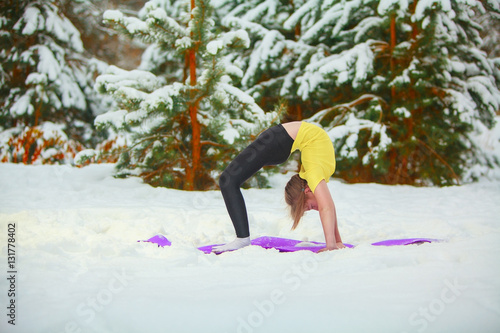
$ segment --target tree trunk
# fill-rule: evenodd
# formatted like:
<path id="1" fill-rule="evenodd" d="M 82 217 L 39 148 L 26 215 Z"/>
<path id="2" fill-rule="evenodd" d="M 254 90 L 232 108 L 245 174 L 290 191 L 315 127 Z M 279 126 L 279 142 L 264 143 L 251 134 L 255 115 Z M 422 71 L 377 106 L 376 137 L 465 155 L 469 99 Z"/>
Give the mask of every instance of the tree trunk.
<path id="1" fill-rule="evenodd" d="M 391 44 L 391 58 L 390 63 L 391 73 L 394 79 L 395 75 L 395 72 L 394 74 L 395 68 L 395 60 L 394 55 L 393 53 L 396 46 L 397 41 L 396 38 L 396 28 L 395 15 L 394 13 L 391 17 L 390 26 Z M 391 88 L 391 96 L 393 100 L 396 98 L 396 92 L 394 84 Z"/>
<path id="2" fill-rule="evenodd" d="M 200 125 L 197 119 L 197 112 L 198 106 L 194 97 L 195 93 L 193 91 L 191 94 L 189 109 L 192 131 L 192 159 L 191 166 L 188 167 L 186 171 L 186 182 L 185 189 L 190 190 L 195 190 L 195 177 L 200 168 L 201 154 L 201 134 Z M 196 73 L 196 46 L 188 50 L 188 59 L 190 78 L 190 85 L 195 86 L 197 82 Z M 191 0 L 191 12 L 195 7 L 195 1 Z"/>

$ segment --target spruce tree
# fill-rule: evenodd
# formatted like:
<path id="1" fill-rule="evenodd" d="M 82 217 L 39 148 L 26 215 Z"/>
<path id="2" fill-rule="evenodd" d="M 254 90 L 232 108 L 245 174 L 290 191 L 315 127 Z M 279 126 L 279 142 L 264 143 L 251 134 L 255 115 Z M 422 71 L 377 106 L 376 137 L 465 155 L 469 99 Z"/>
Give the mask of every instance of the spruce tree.
<path id="1" fill-rule="evenodd" d="M 334 63 L 310 64 L 310 72 L 305 74 L 306 82 L 318 87 L 314 90 L 306 86 L 303 91 L 314 91 L 315 95 L 319 89 L 326 87 L 342 94 L 342 104 L 320 113 L 315 118 L 332 128 L 331 136 L 336 139 L 339 155 L 338 172 L 344 178 L 355 181 L 377 181 L 386 183 L 429 184 L 445 185 L 459 183 L 467 169 L 478 163 L 493 165 L 495 160 L 484 156 L 473 140 L 474 130 L 493 127 L 495 112 L 500 106 L 498 67 L 479 50 L 481 43 L 479 36 L 480 27 L 473 19 L 474 10 L 482 9 L 480 1 L 409 1 L 408 6 L 398 1 L 373 2 L 363 10 L 346 12 L 345 8 L 339 19 L 334 21 L 334 28 L 347 46 L 346 55 L 364 46 L 366 51 L 365 66 L 358 66 L 359 60 L 339 70 L 338 60 Z M 350 28 L 335 29 L 340 23 Z M 320 71 L 322 79 L 314 75 L 316 70 Z M 344 88 L 347 84 L 352 90 L 352 94 Z"/>
<path id="2" fill-rule="evenodd" d="M 301 100 L 293 91 L 297 71 L 293 68 L 294 64 L 301 61 L 313 49 L 305 43 L 297 43 L 296 39 L 300 34 L 300 25 L 289 27 L 284 26 L 284 23 L 304 1 L 263 0 L 241 1 L 231 1 L 219 0 L 217 10 L 223 14 L 221 21 L 227 29 L 244 29 L 248 32 L 251 42 L 250 48 L 239 54 L 234 55 L 235 61 L 242 65 L 244 75 L 240 83 L 241 89 L 247 92 L 256 99 L 261 107 L 265 109 L 272 109 L 278 104 L 282 104 L 289 109 L 285 118 L 299 120 L 311 114 L 301 110 L 313 108 L 308 103 Z M 316 5 L 318 5 L 318 1 L 310 1 Z"/>
<path id="3" fill-rule="evenodd" d="M 21 1 L 7 1 L 2 7 L 0 45 L 0 132 L 0 154 L 2 161 L 31 163 L 41 156 L 40 162 L 70 162 L 76 151 L 82 148 L 82 144 L 88 143 L 92 137 L 92 122 L 96 109 L 101 101 L 93 89 L 93 72 L 103 64 L 95 60 L 90 60 L 85 56 L 79 32 L 59 8 L 60 1 L 43 1 L 23 0 Z"/>
<path id="4" fill-rule="evenodd" d="M 289 13 L 281 27 L 270 29 L 262 18 L 248 20 L 247 12 L 225 19 L 226 25 L 245 27 L 255 38 L 242 83 L 257 96 L 279 95 L 300 106 L 301 111 L 291 110 L 297 119 L 299 114 L 326 127 L 335 143 L 338 161 L 336 175 L 351 181 L 416 184 L 453 184 L 470 174 L 467 170 L 478 164 L 493 166 L 496 159 L 484 155 L 474 142 L 474 135 L 478 130 L 491 128 L 500 103 L 498 65 L 481 51 L 480 25 L 474 20 L 476 13 L 485 11 L 484 3 L 488 3 L 491 10 L 495 10 L 491 1 L 443 0 L 426 1 L 370 0 L 313 0 L 290 3 L 282 14 Z M 261 1 L 254 4 L 255 9 L 274 1 Z"/>
<path id="5" fill-rule="evenodd" d="M 124 33 L 150 44 L 144 55 L 143 62 L 138 70 L 126 71 L 112 66 L 108 73 L 97 78 L 96 86 L 98 90 L 112 95 L 118 103 L 118 109 L 98 117 L 95 122 L 103 126 L 110 126 L 120 131 L 129 133 L 128 149 L 120 157 L 118 168 L 120 175 L 135 174 L 154 186 L 164 186 L 189 190 L 215 188 L 217 174 L 243 146 L 247 144 L 262 129 L 268 126 L 276 115 L 272 112 L 265 114 L 251 97 L 233 85 L 242 75 L 241 69 L 230 62 L 227 55 L 238 49 L 248 47 L 248 34 L 242 30 L 222 32 L 213 19 L 213 9 L 208 1 L 198 0 L 187 3 L 179 1 L 164 1 L 154 0 L 146 3 L 138 17 L 127 16 L 119 11 L 107 11 L 104 16 L 105 20 Z"/>

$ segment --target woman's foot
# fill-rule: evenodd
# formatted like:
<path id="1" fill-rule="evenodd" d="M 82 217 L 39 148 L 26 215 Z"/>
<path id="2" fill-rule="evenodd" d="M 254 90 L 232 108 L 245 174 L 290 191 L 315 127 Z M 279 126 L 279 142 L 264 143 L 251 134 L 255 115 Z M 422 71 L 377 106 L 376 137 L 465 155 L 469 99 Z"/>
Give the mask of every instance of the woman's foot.
<path id="1" fill-rule="evenodd" d="M 237 238 L 234 240 L 228 243 L 223 245 L 215 246 L 212 248 L 212 252 L 216 253 L 220 253 L 228 251 L 233 251 L 250 245 L 251 243 L 250 237 L 245 237 L 247 238 Z"/>

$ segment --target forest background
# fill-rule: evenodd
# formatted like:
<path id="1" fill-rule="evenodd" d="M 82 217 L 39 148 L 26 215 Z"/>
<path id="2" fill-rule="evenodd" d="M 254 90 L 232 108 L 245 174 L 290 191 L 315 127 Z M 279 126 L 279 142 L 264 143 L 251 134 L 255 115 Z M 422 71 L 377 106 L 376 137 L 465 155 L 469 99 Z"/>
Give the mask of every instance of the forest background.
<path id="1" fill-rule="evenodd" d="M 83 165 L 106 162 L 116 163 L 118 176 L 138 175 L 152 185 L 191 190 L 216 189 L 218 174 L 236 154 L 265 128 L 281 121 L 304 120 L 320 124 L 328 132 L 336 148 L 337 168 L 335 175 L 351 182 L 377 182 L 389 184 L 448 185 L 472 181 L 499 167 L 498 138 L 494 136 L 500 105 L 500 4 L 498 0 L 203 0 L 100 1 L 94 0 L 5 0 L 0 10 L 0 161 L 9 163 Z M 298 155 L 283 169 L 265 169 L 247 185 L 265 186 L 268 173 L 297 168 Z"/>

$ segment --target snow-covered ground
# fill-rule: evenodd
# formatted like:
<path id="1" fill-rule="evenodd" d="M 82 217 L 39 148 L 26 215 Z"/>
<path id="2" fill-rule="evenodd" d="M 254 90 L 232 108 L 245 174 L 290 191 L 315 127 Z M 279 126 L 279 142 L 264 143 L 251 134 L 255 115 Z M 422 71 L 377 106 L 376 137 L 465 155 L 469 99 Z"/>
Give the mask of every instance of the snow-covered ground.
<path id="1" fill-rule="evenodd" d="M 328 184 L 336 202 L 340 232 L 345 243 L 356 244 L 356 248 L 318 254 L 310 252 L 281 253 L 252 246 L 235 252 L 218 255 L 201 253 L 195 247 L 232 240 L 234 233 L 219 192 L 187 192 L 151 187 L 136 179 L 114 179 L 112 165 L 93 165 L 80 169 L 67 166 L 32 166 L 0 164 L 0 268 L 1 332 L 218 332 L 252 333 L 268 332 L 500 332 L 500 181 L 488 181 L 447 188 L 421 188 L 367 184 L 348 185 L 334 179 Z M 297 230 L 291 232 L 283 197 L 283 188 L 288 176 L 279 175 L 272 179 L 273 189 L 244 190 L 250 217 L 252 237 L 267 235 L 306 240 L 324 241 L 317 212 L 309 212 Z M 374 247 L 370 243 L 388 238 L 430 237 L 446 240 L 440 243 L 397 247 Z M 8 252 L 8 226 L 15 226 L 15 278 L 9 281 Z M 136 242 L 161 233 L 174 242 L 170 248 L 159 248 L 153 244 Z M 15 326 L 8 324 L 10 299 L 15 301 Z M 14 287 L 15 297 L 7 296 Z"/>

